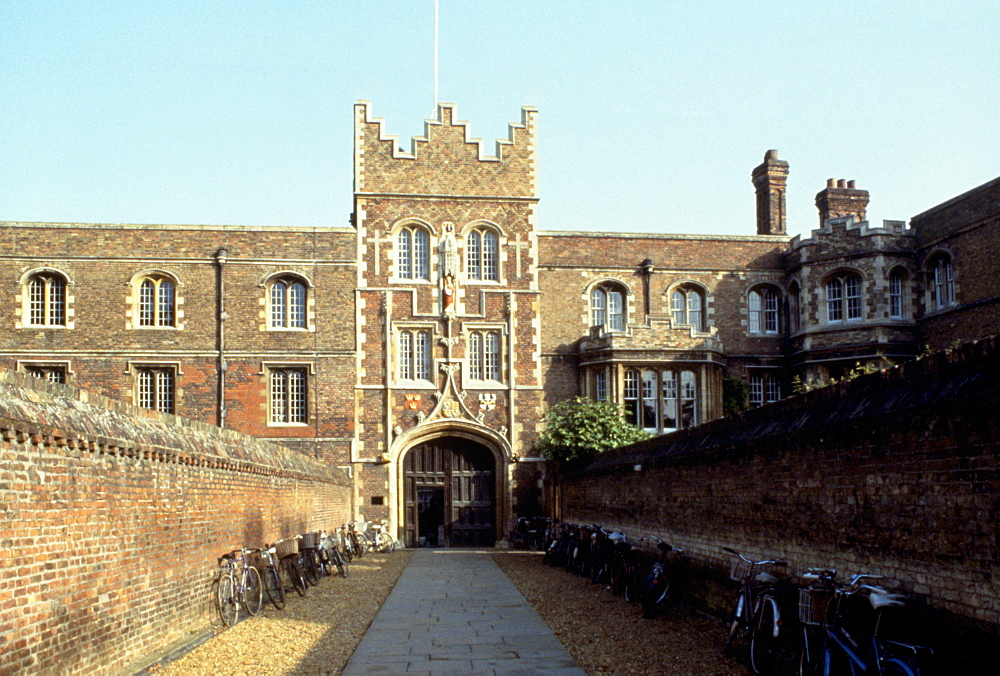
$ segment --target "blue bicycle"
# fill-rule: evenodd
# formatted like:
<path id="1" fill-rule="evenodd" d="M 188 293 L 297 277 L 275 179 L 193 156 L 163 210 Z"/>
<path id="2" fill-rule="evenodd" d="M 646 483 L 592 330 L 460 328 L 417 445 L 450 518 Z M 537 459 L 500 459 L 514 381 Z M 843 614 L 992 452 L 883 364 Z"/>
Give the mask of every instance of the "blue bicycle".
<path id="1" fill-rule="evenodd" d="M 804 646 L 799 669 L 801 676 L 869 675 L 890 676 L 921 676 L 921 663 L 933 653 L 929 648 L 884 638 L 880 633 L 886 610 L 905 606 L 902 596 L 889 593 L 880 587 L 862 583 L 879 576 L 855 574 L 846 585 L 837 581 L 835 570 L 811 569 L 803 576 L 813 584 L 800 590 L 799 615 L 804 628 Z M 874 612 L 874 622 L 866 624 L 865 619 L 870 620 Z"/>

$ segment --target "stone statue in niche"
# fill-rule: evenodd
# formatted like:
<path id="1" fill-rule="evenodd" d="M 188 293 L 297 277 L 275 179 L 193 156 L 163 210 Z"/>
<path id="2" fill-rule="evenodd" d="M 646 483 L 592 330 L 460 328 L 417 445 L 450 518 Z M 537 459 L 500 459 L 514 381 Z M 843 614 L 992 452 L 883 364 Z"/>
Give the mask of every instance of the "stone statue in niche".
<path id="1" fill-rule="evenodd" d="M 453 312 L 457 284 L 458 264 L 458 255 L 453 223 L 447 222 L 444 226 L 444 235 L 440 244 L 442 284 L 442 308 L 444 312 Z"/>

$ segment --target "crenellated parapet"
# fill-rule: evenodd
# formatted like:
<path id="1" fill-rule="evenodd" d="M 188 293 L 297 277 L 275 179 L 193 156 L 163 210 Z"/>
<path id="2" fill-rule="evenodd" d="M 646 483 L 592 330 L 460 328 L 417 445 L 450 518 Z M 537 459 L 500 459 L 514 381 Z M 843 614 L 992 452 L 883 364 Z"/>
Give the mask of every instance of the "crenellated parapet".
<path id="1" fill-rule="evenodd" d="M 468 123 L 454 119 L 454 104 L 438 104 L 436 119 L 425 121 L 424 135 L 412 138 L 410 152 L 402 149 L 397 136 L 386 133 L 384 120 L 372 116 L 370 102 L 358 102 L 355 106 L 355 192 L 358 196 L 373 195 L 494 197 L 534 199 L 537 195 L 536 136 L 537 111 L 530 107 L 522 108 L 521 123 L 510 123 L 508 139 L 496 140 L 495 155 L 487 155 L 483 141 L 472 137 Z"/>
<path id="2" fill-rule="evenodd" d="M 797 235 L 791 240 L 787 256 L 791 264 L 804 264 L 814 261 L 825 260 L 840 256 L 862 256 L 888 252 L 912 251 L 914 244 L 914 234 L 904 221 L 884 220 L 881 226 L 873 226 L 868 220 L 859 220 L 853 215 L 827 219 L 821 228 L 812 230 L 810 237 L 804 239 Z"/>

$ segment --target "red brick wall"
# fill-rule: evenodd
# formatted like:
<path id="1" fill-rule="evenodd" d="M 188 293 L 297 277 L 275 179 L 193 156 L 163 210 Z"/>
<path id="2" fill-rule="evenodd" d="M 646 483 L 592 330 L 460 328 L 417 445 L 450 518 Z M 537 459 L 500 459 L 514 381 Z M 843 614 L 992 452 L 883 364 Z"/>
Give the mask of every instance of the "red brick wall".
<path id="1" fill-rule="evenodd" d="M 562 480 L 563 518 L 624 528 L 631 536 L 650 532 L 685 549 L 698 564 L 724 566 L 728 557 L 720 548 L 730 545 L 753 556 L 782 556 L 799 572 L 810 566 L 828 566 L 847 574 L 861 572 L 886 576 L 888 584 L 924 595 L 934 611 L 980 623 L 1000 634 L 1000 590 L 992 581 L 1000 554 L 1000 431 L 995 413 L 1000 402 L 1000 347 L 996 338 L 827 388 L 688 431 L 655 439 L 604 455 L 586 473 Z"/>
<path id="2" fill-rule="evenodd" d="M 334 527 L 352 518 L 350 478 L 298 454 L 234 432 L 130 407 L 95 395 L 5 371 L 0 376 L 0 542 L 6 557 L 0 584 L 0 673 L 113 673 L 185 636 L 191 629 L 215 620 L 209 591 L 218 556 L 240 546 L 254 546 L 315 529 Z"/>

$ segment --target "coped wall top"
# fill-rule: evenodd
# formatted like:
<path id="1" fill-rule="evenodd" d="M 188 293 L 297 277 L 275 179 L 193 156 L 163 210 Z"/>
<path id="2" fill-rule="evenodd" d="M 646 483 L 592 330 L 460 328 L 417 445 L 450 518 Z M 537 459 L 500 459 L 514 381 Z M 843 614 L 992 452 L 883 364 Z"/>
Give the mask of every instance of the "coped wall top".
<path id="1" fill-rule="evenodd" d="M 509 124 L 509 138 L 497 140 L 494 155 L 485 154 L 482 140 L 471 137 L 468 123 L 454 120 L 454 104 L 438 104 L 436 120 L 425 120 L 424 136 L 413 138 L 409 152 L 402 150 L 396 136 L 385 133 L 383 120 L 372 117 L 370 102 L 358 102 L 355 106 L 355 149 L 354 156 L 355 194 L 360 195 L 407 195 L 518 198 L 535 199 L 537 194 L 536 145 L 536 109 L 528 107 L 522 108 L 521 122 Z"/>

